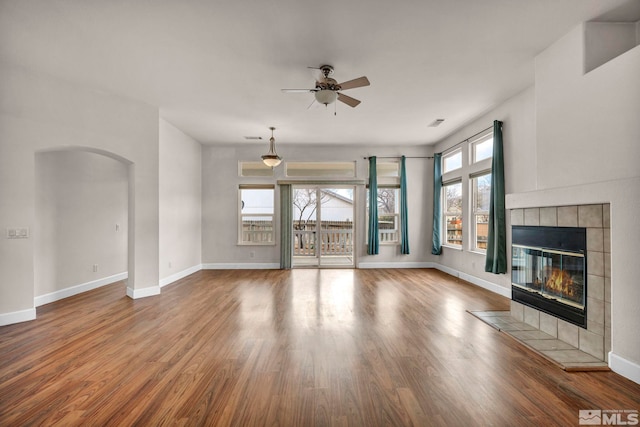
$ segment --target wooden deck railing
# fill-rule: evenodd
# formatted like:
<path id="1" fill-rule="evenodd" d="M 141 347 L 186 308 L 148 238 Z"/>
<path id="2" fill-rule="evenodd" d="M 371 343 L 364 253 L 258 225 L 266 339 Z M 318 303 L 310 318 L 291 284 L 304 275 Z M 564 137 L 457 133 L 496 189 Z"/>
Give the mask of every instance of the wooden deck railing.
<path id="1" fill-rule="evenodd" d="M 353 229 L 330 229 L 320 231 L 321 240 L 318 243 L 318 232 L 309 230 L 294 230 L 293 233 L 294 240 L 293 245 L 293 256 L 316 256 L 316 246 L 319 244 L 320 254 L 324 256 L 332 255 L 341 256 L 349 256 L 353 254 Z"/>
<path id="2" fill-rule="evenodd" d="M 261 214 L 244 214 L 242 218 L 242 242 L 245 243 L 261 244 L 274 242 L 273 220 L 271 215 L 269 220 L 261 219 L 255 219 L 255 217 L 263 218 L 269 215 Z"/>

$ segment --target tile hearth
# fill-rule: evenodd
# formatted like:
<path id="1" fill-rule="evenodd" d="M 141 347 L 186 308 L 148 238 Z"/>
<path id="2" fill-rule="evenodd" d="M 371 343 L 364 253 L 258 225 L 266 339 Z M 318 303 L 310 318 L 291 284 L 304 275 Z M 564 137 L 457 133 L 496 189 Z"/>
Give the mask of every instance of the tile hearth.
<path id="1" fill-rule="evenodd" d="M 570 344 L 544 332 L 531 325 L 518 320 L 512 317 L 510 311 L 468 311 L 473 315 L 499 331 L 503 332 L 560 367 L 567 371 L 606 371 L 610 370 L 607 363 L 577 348 Z"/>

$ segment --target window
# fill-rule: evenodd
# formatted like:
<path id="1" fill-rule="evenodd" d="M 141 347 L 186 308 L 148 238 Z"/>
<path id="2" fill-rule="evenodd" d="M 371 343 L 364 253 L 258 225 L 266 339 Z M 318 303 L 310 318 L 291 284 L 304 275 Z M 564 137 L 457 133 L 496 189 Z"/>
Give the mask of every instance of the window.
<path id="1" fill-rule="evenodd" d="M 489 207 L 491 188 L 491 161 L 493 154 L 493 131 L 491 127 L 454 146 L 442 156 L 443 182 L 441 201 L 442 207 L 442 241 L 443 246 L 483 253 L 487 251 Z"/>
<path id="2" fill-rule="evenodd" d="M 378 187 L 377 194 L 378 216 L 379 238 L 380 244 L 400 244 L 400 193 L 399 189 L 400 185 L 400 162 L 377 162 L 377 177 Z M 367 200 L 367 213 L 369 200 Z"/>
<path id="3" fill-rule="evenodd" d="M 486 159 L 492 158 L 493 150 L 493 133 L 494 132 L 490 131 L 479 136 L 475 140 L 470 141 L 471 155 L 471 164 L 476 163 Z"/>
<path id="4" fill-rule="evenodd" d="M 472 178 L 472 188 L 473 232 L 474 235 L 472 240 L 473 244 L 472 250 L 485 252 L 487 247 L 489 210 L 489 205 L 491 189 L 491 173 L 486 173 Z"/>
<path id="5" fill-rule="evenodd" d="M 378 212 L 379 234 L 379 240 L 381 244 L 389 243 L 398 244 L 399 242 L 399 188 L 378 188 Z"/>
<path id="6" fill-rule="evenodd" d="M 350 177 L 352 178 L 356 176 L 355 171 L 355 162 L 286 162 L 286 175 L 289 177 L 343 177 L 345 178 Z"/>
<path id="7" fill-rule="evenodd" d="M 443 173 L 445 173 L 458 169 L 462 168 L 462 150 L 458 149 L 443 155 L 442 159 L 443 163 Z"/>
<path id="8" fill-rule="evenodd" d="M 459 180 L 458 182 L 448 183 L 443 185 L 443 198 L 444 206 L 443 212 L 444 222 L 444 227 L 446 231 L 446 239 L 444 244 L 450 246 L 461 247 L 463 240 L 463 219 L 462 184 Z"/>
<path id="9" fill-rule="evenodd" d="M 244 245 L 270 245 L 275 244 L 274 221 L 274 187 L 270 185 L 261 186 L 257 185 L 241 185 L 239 192 L 239 212 L 238 243 Z"/>
<path id="10" fill-rule="evenodd" d="M 239 162 L 239 176 L 244 177 L 270 177 L 274 175 L 273 168 L 266 166 L 263 162 L 251 161 Z"/>

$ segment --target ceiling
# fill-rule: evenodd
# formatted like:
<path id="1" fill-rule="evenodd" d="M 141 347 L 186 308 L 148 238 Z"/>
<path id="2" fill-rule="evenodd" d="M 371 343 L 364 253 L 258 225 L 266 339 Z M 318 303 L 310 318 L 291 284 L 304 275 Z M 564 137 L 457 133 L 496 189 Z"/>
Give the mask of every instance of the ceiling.
<path id="1" fill-rule="evenodd" d="M 579 24 L 626 4 L 626 0 L 377 0 L 250 0 L 0 0 L 0 57 L 87 86 L 133 98 L 158 107 L 162 117 L 203 144 L 251 144 L 245 136 L 270 137 L 269 126 L 275 126 L 278 144 L 388 144 L 409 145 L 432 144 L 534 83 L 534 56 Z M 340 82 L 367 75 L 372 85 L 344 92 L 363 102 L 355 109 L 342 104 L 310 107 L 313 94 L 281 93 L 282 88 L 314 88 L 314 75 L 307 67 L 329 64 L 336 68 L 333 77 Z M 438 118 L 446 121 L 437 128 L 427 126 Z"/>

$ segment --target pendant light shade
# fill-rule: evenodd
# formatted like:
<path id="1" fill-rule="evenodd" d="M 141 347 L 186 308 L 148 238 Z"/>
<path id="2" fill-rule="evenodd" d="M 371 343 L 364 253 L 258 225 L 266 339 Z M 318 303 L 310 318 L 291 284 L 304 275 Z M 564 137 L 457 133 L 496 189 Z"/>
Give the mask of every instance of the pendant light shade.
<path id="1" fill-rule="evenodd" d="M 262 156 L 262 160 L 265 165 L 273 168 L 279 165 L 282 161 L 281 157 L 277 155 L 275 148 L 275 140 L 273 135 L 274 127 L 270 127 L 271 132 L 272 134 L 270 140 L 269 152 Z"/>

